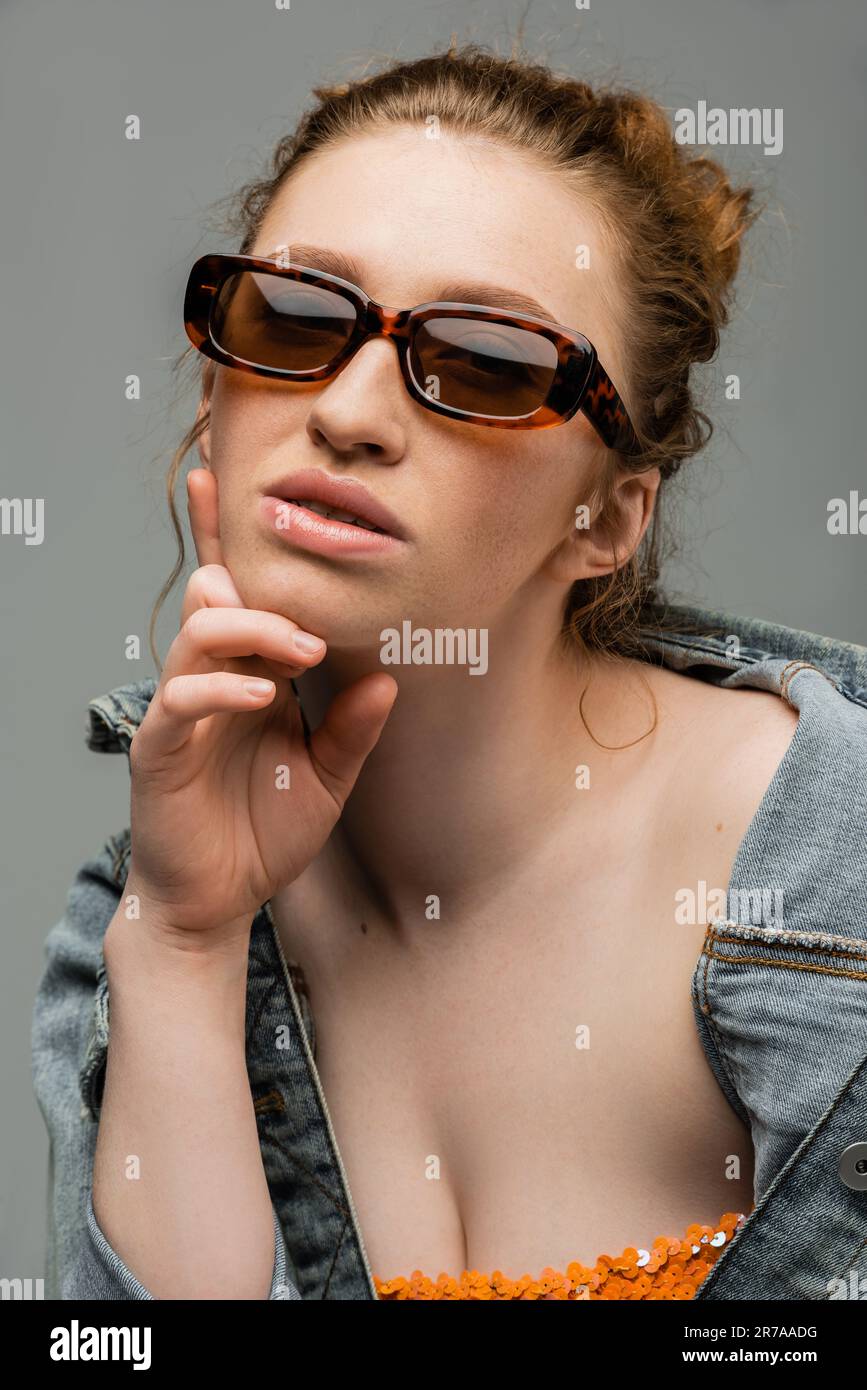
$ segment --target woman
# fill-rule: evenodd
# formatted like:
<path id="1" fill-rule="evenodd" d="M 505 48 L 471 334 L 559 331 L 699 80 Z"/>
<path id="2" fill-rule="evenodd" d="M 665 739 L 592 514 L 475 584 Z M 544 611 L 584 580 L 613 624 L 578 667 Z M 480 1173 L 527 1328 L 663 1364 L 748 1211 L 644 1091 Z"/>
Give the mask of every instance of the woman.
<path id="1" fill-rule="evenodd" d="M 205 256 L 191 271 L 184 319 L 203 368 L 198 418 L 173 463 L 168 493 L 193 442 L 187 501 L 198 561 L 161 675 L 91 702 L 91 745 L 130 751 L 131 828 L 84 868 L 53 936 L 35 1020 L 36 1086 L 56 1148 L 51 1270 L 63 1295 L 149 1298 L 380 1297 L 691 1297 L 744 1246 L 764 1198 L 864 1056 L 866 920 L 855 911 L 864 847 L 847 839 L 865 803 L 864 651 L 755 623 L 663 607 L 655 588 L 659 494 L 710 432 L 690 390 L 690 369 L 715 353 L 752 197 L 674 141 L 663 110 L 638 95 L 605 91 L 473 48 L 403 64 L 327 92 L 275 151 L 271 176 L 243 191 L 238 256 Z M 755 1271 L 732 1296 L 767 1296 L 768 1269 Z M 836 1215 L 856 1233 L 844 1183 Z M 802 1223 L 775 1226 L 776 1254 Z"/>

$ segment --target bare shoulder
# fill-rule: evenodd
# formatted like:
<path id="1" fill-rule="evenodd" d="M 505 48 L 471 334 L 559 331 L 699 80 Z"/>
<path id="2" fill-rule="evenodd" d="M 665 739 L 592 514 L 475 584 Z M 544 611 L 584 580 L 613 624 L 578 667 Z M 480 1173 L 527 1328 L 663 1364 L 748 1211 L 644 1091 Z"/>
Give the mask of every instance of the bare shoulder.
<path id="1" fill-rule="evenodd" d="M 763 793 L 795 737 L 800 713 L 777 693 L 750 687 L 723 687 L 665 668 L 652 668 L 651 687 L 658 704 L 664 756 L 673 758 L 683 770 L 685 766 L 692 768 L 704 786 L 738 795 L 751 804 Z"/>
<path id="2" fill-rule="evenodd" d="M 778 693 L 753 687 L 726 687 L 665 667 L 651 666 L 641 663 L 642 673 L 648 678 L 654 694 L 680 721 L 717 727 L 725 725 L 730 728 L 763 726 L 768 730 L 791 731 L 797 723 L 798 712 Z"/>

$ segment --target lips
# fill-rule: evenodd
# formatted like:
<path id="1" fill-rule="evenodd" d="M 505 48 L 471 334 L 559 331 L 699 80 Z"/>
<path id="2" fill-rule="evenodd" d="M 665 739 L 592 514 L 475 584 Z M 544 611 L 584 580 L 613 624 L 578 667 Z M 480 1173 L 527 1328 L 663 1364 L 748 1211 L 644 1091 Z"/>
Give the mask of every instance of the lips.
<path id="1" fill-rule="evenodd" d="M 357 480 L 329 475 L 318 469 L 299 470 L 263 488 L 265 495 L 291 503 L 321 517 L 357 527 L 359 531 L 390 536 L 397 539 L 406 539 L 406 532 L 396 517 L 386 505 L 374 496 Z"/>
<path id="2" fill-rule="evenodd" d="M 303 506 L 306 510 L 322 516 L 326 519 L 342 522 L 367 530 L 381 534 L 385 533 L 384 529 L 349 513 L 332 508 L 328 504 L 308 499 L 290 498 L 285 499 L 297 506 Z"/>

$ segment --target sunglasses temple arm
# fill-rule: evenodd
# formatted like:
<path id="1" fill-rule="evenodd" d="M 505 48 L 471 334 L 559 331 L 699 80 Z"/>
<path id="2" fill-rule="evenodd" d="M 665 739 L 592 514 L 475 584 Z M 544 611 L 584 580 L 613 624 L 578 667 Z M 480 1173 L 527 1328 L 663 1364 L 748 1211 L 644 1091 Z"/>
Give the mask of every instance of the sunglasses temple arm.
<path id="1" fill-rule="evenodd" d="M 641 452 L 641 447 L 631 423 L 624 404 L 607 373 L 597 361 L 589 379 L 581 406 L 582 411 L 608 448 L 625 455 L 633 455 Z"/>

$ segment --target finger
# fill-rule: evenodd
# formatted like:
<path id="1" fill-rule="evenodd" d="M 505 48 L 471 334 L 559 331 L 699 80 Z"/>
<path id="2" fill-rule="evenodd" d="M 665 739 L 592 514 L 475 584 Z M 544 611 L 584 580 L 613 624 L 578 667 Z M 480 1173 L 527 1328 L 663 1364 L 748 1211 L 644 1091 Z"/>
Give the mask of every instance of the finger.
<path id="1" fill-rule="evenodd" d="M 196 468 L 190 470 L 187 476 L 188 511 L 192 535 L 200 565 L 224 565 L 219 530 L 218 487 L 216 477 L 210 469 Z"/>
<path id="2" fill-rule="evenodd" d="M 187 584 L 182 607 L 181 624 L 185 623 L 192 613 L 201 607 L 223 608 L 234 607 L 243 608 L 245 605 L 227 568 L 218 564 L 205 564 L 193 572 Z"/>
<path id="3" fill-rule="evenodd" d="M 262 610 L 202 607 L 194 611 L 178 633 L 168 652 L 164 668 L 165 680 L 181 674 L 200 674 L 221 669 L 226 660 L 247 657 L 259 657 L 285 666 L 292 675 L 300 674 L 321 661 L 327 650 L 325 642 L 281 615 Z"/>
<path id="4" fill-rule="evenodd" d="M 194 571 L 188 582 L 183 602 L 181 624 L 185 623 L 194 611 L 202 607 L 220 608 L 225 607 L 246 608 L 245 604 L 235 585 L 229 570 L 223 565 L 207 564 Z M 270 664 L 276 676 L 291 679 L 301 673 L 302 668 L 273 660 Z"/>
<path id="5" fill-rule="evenodd" d="M 157 704 L 158 718 L 152 720 L 146 729 L 147 720 L 143 721 L 137 736 L 140 754 L 144 749 L 150 756 L 163 757 L 177 751 L 190 737 L 199 721 L 216 713 L 239 712 L 264 708 L 272 702 L 276 693 L 276 686 L 273 681 L 222 671 L 197 675 L 178 675 L 165 682 L 161 689 Z M 145 731 L 144 745 L 139 737 Z"/>
<path id="6" fill-rule="evenodd" d="M 311 735 L 309 750 L 312 762 L 322 784 L 335 801 L 340 812 L 353 787 L 365 760 L 376 744 L 396 698 L 398 687 L 394 678 L 384 673 L 374 673 L 360 679 L 335 697 L 318 729 Z"/>

